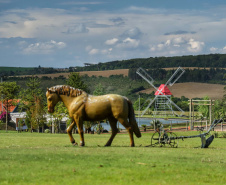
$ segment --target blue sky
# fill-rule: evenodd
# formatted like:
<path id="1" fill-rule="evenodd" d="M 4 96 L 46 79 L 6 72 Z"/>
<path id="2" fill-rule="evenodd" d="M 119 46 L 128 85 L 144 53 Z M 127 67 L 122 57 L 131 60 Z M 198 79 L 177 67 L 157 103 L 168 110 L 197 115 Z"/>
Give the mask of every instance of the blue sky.
<path id="1" fill-rule="evenodd" d="M 25 67 L 54 67 L 67 68 L 71 66 L 83 66 L 84 63 L 95 63 L 129 59 L 134 58 L 140 58 L 164 56 L 175 56 L 192 55 L 216 53 L 226 53 L 226 1 L 220 0 L 148 0 L 110 0 L 96 1 L 88 0 L 84 1 L 80 0 L 0 0 L 0 66 Z"/>

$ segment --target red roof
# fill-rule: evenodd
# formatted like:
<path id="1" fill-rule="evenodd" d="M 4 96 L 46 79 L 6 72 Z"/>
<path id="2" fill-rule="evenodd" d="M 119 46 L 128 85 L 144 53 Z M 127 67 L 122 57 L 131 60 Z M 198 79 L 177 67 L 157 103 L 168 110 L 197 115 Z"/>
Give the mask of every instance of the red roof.
<path id="1" fill-rule="evenodd" d="M 156 90 L 155 95 L 172 95 L 172 94 L 168 88 L 168 87 L 163 84 L 161 84 L 157 91 Z"/>
<path id="2" fill-rule="evenodd" d="M 15 109 L 16 105 L 11 105 L 9 108 L 9 112 L 11 112 Z M 18 99 L 14 99 L 14 103 L 17 103 L 18 104 L 20 100 Z M 2 112 L 2 103 L 0 100 L 0 112 Z M 5 104 L 3 104 L 3 112 L 5 112 L 6 111 L 4 107 L 5 107 Z M 9 100 L 11 104 L 12 101 L 13 100 Z"/>

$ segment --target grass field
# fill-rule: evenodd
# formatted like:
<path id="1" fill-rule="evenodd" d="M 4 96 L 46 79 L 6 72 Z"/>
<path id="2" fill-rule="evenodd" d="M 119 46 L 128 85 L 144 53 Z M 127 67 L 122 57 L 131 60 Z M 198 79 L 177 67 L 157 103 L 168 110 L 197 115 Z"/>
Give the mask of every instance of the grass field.
<path id="1" fill-rule="evenodd" d="M 152 133 L 144 133 L 140 139 L 135 138 L 136 147 L 133 148 L 129 147 L 129 138 L 128 134 L 118 134 L 113 142 L 112 147 L 102 147 L 110 136 L 109 134 L 93 135 L 85 134 L 86 147 L 75 147 L 70 144 L 67 134 L 49 134 L 5 132 L 1 130 L 0 135 L 0 184 L 63 184 L 123 184 L 175 184 L 218 184 L 216 185 L 225 184 L 226 180 L 226 139 L 216 137 L 208 149 L 203 149 L 199 148 L 201 144 L 200 138 L 188 139 L 184 141 L 179 140 L 179 147 L 175 148 L 143 147 L 149 145 Z M 180 135 L 188 135 L 197 134 L 197 132 L 185 132 L 176 134 Z M 79 135 L 74 135 L 78 142 Z"/>

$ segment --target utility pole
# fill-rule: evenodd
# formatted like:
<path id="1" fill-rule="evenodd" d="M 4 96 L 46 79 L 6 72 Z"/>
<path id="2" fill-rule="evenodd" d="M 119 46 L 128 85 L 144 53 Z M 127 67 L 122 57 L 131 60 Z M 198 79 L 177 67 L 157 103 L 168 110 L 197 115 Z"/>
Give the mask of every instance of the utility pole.
<path id="1" fill-rule="evenodd" d="M 1 102 L 2 106 L 2 113 L 3 111 L 3 101 Z M 3 82 L 2 77 L 1 75 L 1 84 Z M 0 98 L 3 99 L 3 97 Z"/>

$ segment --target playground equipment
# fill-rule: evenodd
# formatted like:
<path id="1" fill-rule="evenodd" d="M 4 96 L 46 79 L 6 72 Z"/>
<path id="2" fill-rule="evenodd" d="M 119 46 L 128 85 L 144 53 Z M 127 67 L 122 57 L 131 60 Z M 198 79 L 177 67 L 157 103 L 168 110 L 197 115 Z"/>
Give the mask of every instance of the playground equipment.
<path id="1" fill-rule="evenodd" d="M 181 113 L 180 115 L 184 113 L 184 111 L 179 107 L 171 100 L 169 95 L 172 95 L 164 92 L 168 89 L 167 86 L 167 85 L 171 86 L 182 76 L 185 71 L 183 68 L 179 67 L 178 68 L 165 84 L 162 84 L 159 88 L 155 87 L 154 83 L 154 79 L 142 68 L 141 67 L 137 69 L 136 73 L 139 75 L 153 87 L 156 89 L 155 98 L 146 100 L 149 101 L 150 101 L 148 105 L 142 113 L 141 116 L 143 116 L 151 105 L 156 101 L 157 102 L 155 108 L 156 111 L 160 108 L 164 110 L 165 112 L 168 108 L 169 109 L 175 114 L 178 116 L 180 116 L 175 112 L 173 111 L 172 106 L 173 105 Z"/>
<path id="2" fill-rule="evenodd" d="M 187 136 L 178 136 L 174 133 L 173 132 L 164 130 L 163 126 L 160 122 L 158 125 L 155 126 L 157 127 L 156 131 L 153 135 L 151 139 L 151 145 L 149 145 L 146 147 L 151 146 L 153 147 L 158 146 L 162 147 L 166 145 L 167 145 L 171 147 L 177 147 L 178 145 L 178 139 L 183 139 L 181 140 L 188 138 L 193 138 L 200 137 L 201 139 L 201 148 L 208 148 L 208 147 L 212 142 L 214 138 L 214 137 L 212 134 L 207 140 L 206 137 L 209 133 L 217 124 L 222 122 L 223 121 L 223 117 L 222 119 L 216 120 L 213 121 L 207 132 L 202 133 L 197 135 Z"/>

